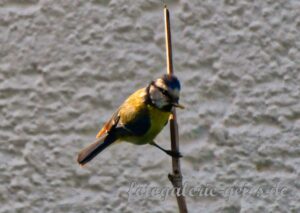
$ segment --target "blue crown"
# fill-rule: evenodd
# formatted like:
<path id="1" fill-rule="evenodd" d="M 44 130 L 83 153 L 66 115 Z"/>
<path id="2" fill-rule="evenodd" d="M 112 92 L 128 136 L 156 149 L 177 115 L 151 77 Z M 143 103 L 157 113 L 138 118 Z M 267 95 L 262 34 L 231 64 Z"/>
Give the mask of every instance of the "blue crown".
<path id="1" fill-rule="evenodd" d="M 172 89 L 176 89 L 180 90 L 181 88 L 180 82 L 179 81 L 176 76 L 172 75 L 170 76 L 166 74 L 161 77 L 166 84 L 167 86 L 168 87 Z"/>

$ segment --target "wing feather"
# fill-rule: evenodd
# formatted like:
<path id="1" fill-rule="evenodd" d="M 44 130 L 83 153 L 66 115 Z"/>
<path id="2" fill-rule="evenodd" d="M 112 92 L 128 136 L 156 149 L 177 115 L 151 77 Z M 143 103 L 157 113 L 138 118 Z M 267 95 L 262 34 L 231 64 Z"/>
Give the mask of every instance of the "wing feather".
<path id="1" fill-rule="evenodd" d="M 113 115 L 111 119 L 105 123 L 101 130 L 97 133 L 96 138 L 98 138 L 102 137 L 102 136 L 110 131 L 116 127 L 120 119 L 119 112 L 119 110 L 117 110 Z"/>
<path id="2" fill-rule="evenodd" d="M 143 88 L 138 90 L 127 98 L 124 102 L 119 108 L 113 115 L 111 119 L 105 123 L 102 129 L 97 134 L 96 138 L 99 138 L 113 129 L 117 126 L 126 129 L 128 133 L 130 132 L 133 134 L 141 135 L 145 133 L 148 129 L 150 125 L 150 121 L 148 117 L 148 112 L 145 104 L 146 92 L 145 88 Z"/>

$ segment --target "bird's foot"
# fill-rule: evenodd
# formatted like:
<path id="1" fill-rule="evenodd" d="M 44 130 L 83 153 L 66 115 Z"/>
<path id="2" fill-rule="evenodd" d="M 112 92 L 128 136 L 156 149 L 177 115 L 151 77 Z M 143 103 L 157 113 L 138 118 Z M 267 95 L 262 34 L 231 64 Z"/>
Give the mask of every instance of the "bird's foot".
<path id="1" fill-rule="evenodd" d="M 179 158 L 183 157 L 181 153 L 176 151 L 168 150 L 166 150 L 166 153 L 172 157 L 177 158 Z"/>
<path id="2" fill-rule="evenodd" d="M 177 151 L 167 150 L 163 148 L 158 145 L 153 141 L 149 144 L 152 145 L 158 148 L 163 151 L 170 156 L 176 158 L 178 158 L 182 157 L 181 153 Z"/>

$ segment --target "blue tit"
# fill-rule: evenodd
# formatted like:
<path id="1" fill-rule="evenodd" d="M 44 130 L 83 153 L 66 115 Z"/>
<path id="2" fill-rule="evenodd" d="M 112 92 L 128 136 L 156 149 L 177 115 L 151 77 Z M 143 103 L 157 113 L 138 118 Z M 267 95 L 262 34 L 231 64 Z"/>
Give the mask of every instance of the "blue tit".
<path id="1" fill-rule="evenodd" d="M 173 107 L 185 108 L 178 103 L 180 92 L 180 82 L 175 76 L 163 75 L 163 76 L 154 81 L 151 82 L 148 86 L 138 90 L 128 97 L 113 115 L 111 119 L 107 121 L 103 127 L 96 136 L 97 140 L 80 151 L 77 161 L 80 165 L 84 165 L 106 148 L 117 141 L 126 141 L 137 145 L 150 144 L 160 149 L 173 157 L 181 157 L 180 153 L 175 153 L 170 150 L 165 150 L 154 142 L 154 138 L 158 135 L 167 123 Z"/>

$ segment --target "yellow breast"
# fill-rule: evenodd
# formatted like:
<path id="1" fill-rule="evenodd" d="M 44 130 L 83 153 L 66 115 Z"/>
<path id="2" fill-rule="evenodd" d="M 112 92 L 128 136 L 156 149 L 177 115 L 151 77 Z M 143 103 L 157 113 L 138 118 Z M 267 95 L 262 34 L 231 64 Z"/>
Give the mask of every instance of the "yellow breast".
<path id="1" fill-rule="evenodd" d="M 143 118 L 149 120 L 150 125 L 148 129 L 145 134 L 138 136 L 131 135 L 129 136 L 123 136 L 121 139 L 125 141 L 133 143 L 139 145 L 148 143 L 153 141 L 153 140 L 160 132 L 164 127 L 168 120 L 171 112 L 166 112 L 158 109 L 148 104 L 148 105 L 145 104 L 145 100 L 146 92 L 144 88 L 137 91 L 128 98 L 120 108 L 119 114 L 121 115 L 120 122 L 121 124 L 125 124 L 132 121 L 135 121 L 138 115 L 142 115 L 138 112 L 144 111 L 148 112 L 141 116 L 148 116 Z"/>
<path id="2" fill-rule="evenodd" d="M 151 126 L 148 132 L 147 131 L 147 136 L 152 139 L 154 139 L 157 135 L 164 127 L 168 121 L 170 114 L 170 112 L 168 112 L 162 111 L 150 105 L 147 106 L 149 111 L 151 122 Z"/>

